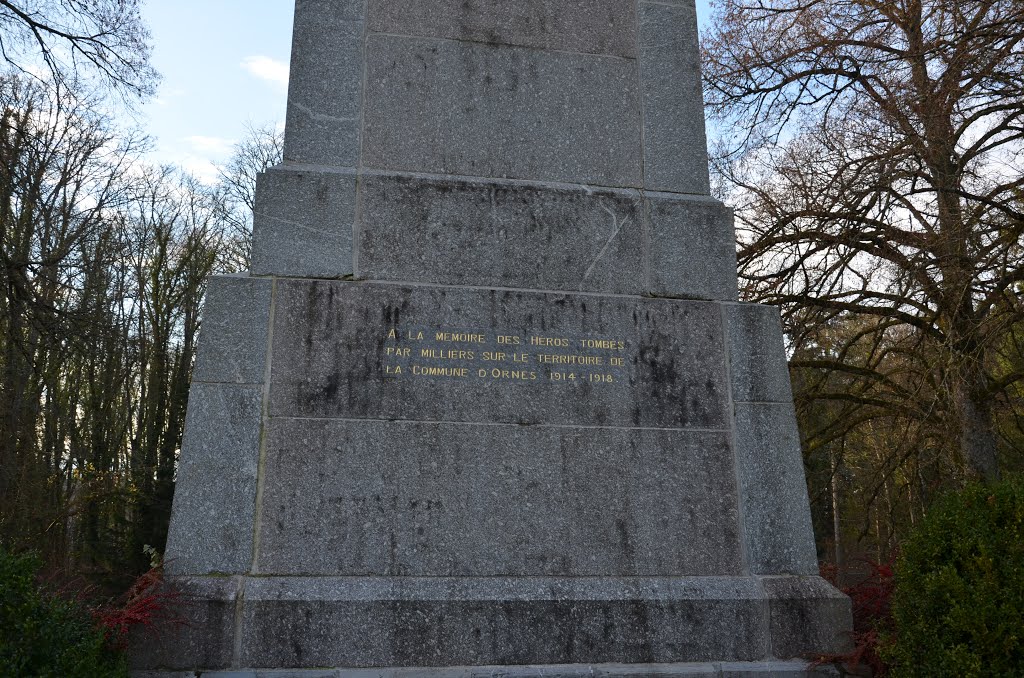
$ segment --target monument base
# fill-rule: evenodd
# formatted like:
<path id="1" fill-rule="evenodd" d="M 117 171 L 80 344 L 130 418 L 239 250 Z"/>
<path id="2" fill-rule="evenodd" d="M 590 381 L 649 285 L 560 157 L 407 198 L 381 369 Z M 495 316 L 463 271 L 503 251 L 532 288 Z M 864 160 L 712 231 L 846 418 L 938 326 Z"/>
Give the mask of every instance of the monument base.
<path id="1" fill-rule="evenodd" d="M 445 667 L 356 669 L 272 670 L 239 670 L 202 672 L 202 678 L 541 678 L 777 678 L 829 678 L 842 675 L 838 670 L 829 665 L 818 666 L 806 661 L 768 661 L 764 662 L 727 662 L 626 665 L 619 664 Z M 133 672 L 134 678 L 200 678 L 196 672 L 161 672 Z"/>
<path id="2" fill-rule="evenodd" d="M 385 667 L 484 667 L 569 666 L 559 676 L 601 665 L 679 665 L 663 675 L 725 675 L 722 663 L 748 662 L 754 675 L 771 675 L 777 663 L 849 650 L 850 602 L 818 574 L 777 311 L 766 307 L 724 302 L 448 286 L 239 276 L 212 280 L 192 390 L 167 550 L 167 581 L 182 594 L 181 625 L 132 643 L 134 669 L 164 671 L 278 671 L 346 667 L 391 675 Z M 493 675 L 481 669 L 424 669 L 432 675 Z"/>
<path id="3" fill-rule="evenodd" d="M 845 651 L 850 639 L 842 632 L 849 609 L 849 600 L 818 577 L 775 576 L 767 577 L 504 578 L 444 577 L 181 577 L 170 582 L 185 595 L 177 614 L 191 622 L 134 642 L 136 667 L 174 670 L 205 669 L 301 669 L 315 667 L 477 667 L 406 673 L 380 668 L 351 675 L 550 675 L 529 672 L 532 665 L 560 665 L 557 675 L 722 675 L 722 663 L 742 663 L 753 676 L 778 671 L 779 661 Z M 608 663 L 605 673 L 582 673 L 583 667 Z M 654 674 L 638 672 L 645 665 L 665 665 Z M 499 674 L 485 671 L 484 667 L 503 666 Z"/>

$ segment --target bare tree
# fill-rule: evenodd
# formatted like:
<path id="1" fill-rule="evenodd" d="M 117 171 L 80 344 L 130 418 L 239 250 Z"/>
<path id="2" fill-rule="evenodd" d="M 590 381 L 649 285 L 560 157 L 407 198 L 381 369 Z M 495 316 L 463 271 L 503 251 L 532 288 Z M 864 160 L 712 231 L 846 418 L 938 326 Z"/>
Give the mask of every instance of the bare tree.
<path id="1" fill-rule="evenodd" d="M 30 72 L 36 64 L 47 68 L 54 83 L 59 85 L 82 78 L 96 77 L 117 91 L 139 97 L 151 96 L 159 76 L 149 63 L 151 50 L 149 33 L 140 15 L 140 0 L 92 0 L 85 2 L 74 0 L 0 0 L 0 54 L 17 69 Z"/>
<path id="2" fill-rule="evenodd" d="M 1022 280 L 1024 107 L 1024 4 L 1013 0 L 717 0 L 712 26 L 703 43 L 707 103 L 722 137 L 715 167 L 731 188 L 741 222 L 741 270 L 748 297 L 782 305 L 794 343 L 794 367 L 819 371 L 810 396 L 843 406 L 826 427 L 810 435 L 820 445 L 884 419 L 907 435 L 908 449 L 924 441 L 931 450 L 954 449 L 964 469 L 987 479 L 998 477 L 1000 444 L 994 419 L 1000 400 L 1024 378 L 1024 371 L 997 367 L 1008 331 L 1024 318 L 1019 286 Z"/>
<path id="3" fill-rule="evenodd" d="M 236 145 L 233 154 L 226 164 L 219 168 L 219 182 L 215 189 L 221 208 L 220 217 L 228 228 L 230 236 L 225 253 L 230 259 L 226 267 L 237 271 L 248 269 L 251 253 L 252 223 L 257 175 L 283 161 L 283 130 L 276 125 L 269 124 L 258 127 L 249 127 L 243 140 Z"/>

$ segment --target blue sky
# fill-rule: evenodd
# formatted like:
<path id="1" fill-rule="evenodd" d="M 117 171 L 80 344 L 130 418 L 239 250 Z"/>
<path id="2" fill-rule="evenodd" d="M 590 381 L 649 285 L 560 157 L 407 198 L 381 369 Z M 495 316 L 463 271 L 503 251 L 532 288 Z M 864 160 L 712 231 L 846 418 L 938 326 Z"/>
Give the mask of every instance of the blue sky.
<path id="1" fill-rule="evenodd" d="M 147 0 L 143 13 L 153 35 L 153 64 L 164 75 L 156 99 L 145 106 L 141 124 L 154 139 L 153 162 L 179 164 L 203 179 L 212 179 L 215 175 L 213 164 L 229 157 L 234 143 L 245 136 L 246 126 L 280 123 L 284 120 L 294 0 Z M 708 17 L 707 0 L 697 0 L 698 16 L 702 22 Z"/>

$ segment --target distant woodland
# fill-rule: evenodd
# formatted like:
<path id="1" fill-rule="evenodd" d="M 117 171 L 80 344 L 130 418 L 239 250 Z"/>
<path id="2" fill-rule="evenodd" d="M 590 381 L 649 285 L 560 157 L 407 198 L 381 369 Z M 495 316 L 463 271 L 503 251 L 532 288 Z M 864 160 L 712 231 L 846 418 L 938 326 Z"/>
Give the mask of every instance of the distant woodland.
<path id="1" fill-rule="evenodd" d="M 824 560 L 887 559 L 938 494 L 976 477 L 988 481 L 1024 468 L 1024 49 L 1024 4 L 1007 0 L 860 2 L 833 0 L 718 0 L 702 45 L 715 191 L 736 209 L 742 297 L 782 308 L 820 554 Z M 0 545 L 39 551 L 52 571 L 73 572 L 115 586 L 146 569 L 164 545 L 207 277 L 248 268 L 254 175 L 280 159 L 282 141 L 272 128 L 252 130 L 213 184 L 203 183 L 174 167 L 153 167 L 145 161 L 146 139 L 111 113 L 153 94 L 158 77 L 148 65 L 149 39 L 133 0 L 99 0 L 88 3 L 40 3 L 36 14 L 17 11 L 24 3 L 0 1 L 0 43 L 7 66 L 0 78 Z"/>

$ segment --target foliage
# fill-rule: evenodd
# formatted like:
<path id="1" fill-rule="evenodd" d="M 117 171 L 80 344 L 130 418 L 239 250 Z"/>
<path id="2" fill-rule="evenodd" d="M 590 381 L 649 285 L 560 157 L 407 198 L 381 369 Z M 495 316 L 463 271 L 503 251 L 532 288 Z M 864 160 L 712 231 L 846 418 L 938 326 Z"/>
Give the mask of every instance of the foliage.
<path id="1" fill-rule="evenodd" d="M 713 170 L 719 195 L 736 208 L 742 293 L 747 300 L 780 305 L 788 340 L 796 399 L 818 534 L 832 533 L 832 547 L 883 562 L 940 491 L 961 486 L 974 476 L 991 480 L 1024 464 L 1024 365 L 1020 328 L 1024 326 L 1024 126 L 1023 4 L 1014 0 L 712 0 L 714 13 L 702 45 L 706 100 L 713 134 Z"/>
<path id="2" fill-rule="evenodd" d="M 896 586 L 892 604 L 895 636 L 884 656 L 893 666 L 893 676 L 1018 676 L 1024 674 L 1024 478 L 1016 477 L 991 486 L 973 485 L 938 501 L 903 546 L 896 570 Z"/>
<path id="3" fill-rule="evenodd" d="M 861 561 L 867 567 L 867 574 L 846 573 L 857 577 L 856 584 L 842 586 L 839 569 L 833 564 L 822 566 L 822 576 L 851 598 L 853 619 L 853 651 L 845 655 L 820 657 L 818 663 L 837 662 L 855 670 L 864 665 L 871 670 L 871 675 L 877 678 L 885 676 L 888 668 L 880 656 L 880 630 L 889 625 L 891 617 L 891 600 L 894 588 L 894 573 L 892 564 L 882 564 L 871 561 Z"/>
<path id="4" fill-rule="evenodd" d="M 147 166 L 141 159 L 142 143 L 115 127 L 104 107 L 67 89 L 60 93 L 15 76 L 0 76 L 0 537 L 19 548 L 38 551 L 51 570 L 80 573 L 119 592 L 150 565 L 145 546 L 163 551 L 207 277 L 247 266 L 250 234 L 229 194 L 243 190 L 244 176 L 231 185 L 205 185 L 175 168 Z"/>
<path id="5" fill-rule="evenodd" d="M 88 2 L 73 2 L 66 0 L 0 0 L 0 53 L 7 62 L 22 73 L 31 73 L 37 65 L 49 72 L 49 81 L 60 89 L 65 86 L 80 89 L 83 81 L 89 81 L 99 88 L 106 88 L 135 97 L 144 97 L 153 95 L 159 76 L 149 63 L 151 50 L 149 31 L 141 19 L 140 0 L 92 0 Z"/>
<path id="6" fill-rule="evenodd" d="M 34 575 L 41 562 L 33 556 L 13 555 L 0 548 L 0 675 L 9 676 L 68 678 L 105 678 L 128 675 L 123 655 L 107 645 L 105 632 L 94 625 L 89 612 L 78 604 L 44 592 L 36 584 Z"/>
<path id="7" fill-rule="evenodd" d="M 718 0 L 715 23 L 703 46 L 710 112 L 733 132 L 719 147 L 716 169 L 732 189 L 742 226 L 741 266 L 747 297 L 783 305 L 795 352 L 794 365 L 819 372 L 811 383 L 815 398 L 840 404 L 842 412 L 808 437 L 811 445 L 825 445 L 870 422 L 906 428 L 928 447 L 953 450 L 963 471 L 989 478 L 998 476 L 995 403 L 1024 376 L 1024 370 L 999 375 L 994 366 L 1007 329 L 1024 317 L 1024 306 L 1014 287 L 1024 278 L 1023 164 L 1024 62 L 1020 48 L 1024 6 L 1012 0 L 902 0 L 886 3 L 840 0 Z"/>
<path id="8" fill-rule="evenodd" d="M 105 631 L 108 645 L 120 649 L 125 649 L 131 632 L 136 629 L 149 633 L 157 633 L 163 629 L 186 622 L 172 613 L 180 597 L 180 593 L 166 584 L 163 578 L 163 571 L 161 565 L 154 565 L 152 569 L 141 575 L 117 601 L 94 610 L 93 614 L 96 621 Z"/>

